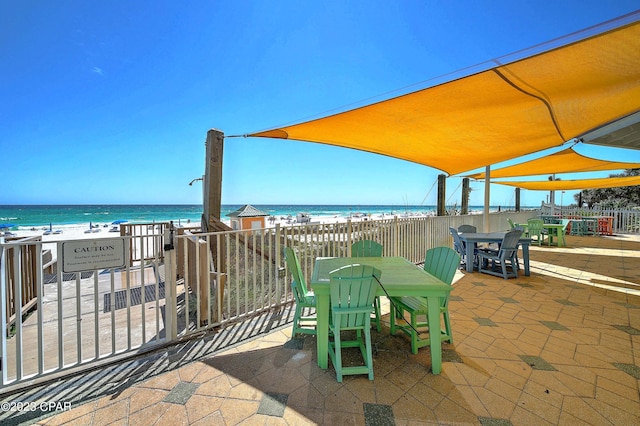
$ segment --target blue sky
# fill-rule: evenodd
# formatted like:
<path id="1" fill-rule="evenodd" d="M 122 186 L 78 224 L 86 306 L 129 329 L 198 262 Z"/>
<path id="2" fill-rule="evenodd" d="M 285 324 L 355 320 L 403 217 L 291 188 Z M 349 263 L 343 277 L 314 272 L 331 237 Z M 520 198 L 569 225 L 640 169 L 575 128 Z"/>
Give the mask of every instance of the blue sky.
<path id="1" fill-rule="evenodd" d="M 203 174 L 206 131 L 214 127 L 232 136 L 297 122 L 524 49 L 637 10 L 637 0 L 525 1 L 146 1 L 28 1 L 4 2 L 0 16 L 0 146 L 2 150 L 0 204 L 75 204 L 202 203 L 201 184 L 187 184 Z M 382 156 L 306 142 L 256 138 L 227 138 L 224 143 L 223 204 L 435 204 L 438 170 Z M 640 161 L 640 153 L 582 147 L 582 155 L 598 155 L 611 160 Z M 513 205 L 514 188 L 492 185 L 492 205 Z M 447 204 L 460 203 L 460 178 L 447 179 Z M 546 192 L 522 191 L 522 204 L 536 206 L 548 196 Z M 483 204 L 483 183 L 472 183 L 471 205 Z M 562 195 L 566 205 L 575 190 Z"/>

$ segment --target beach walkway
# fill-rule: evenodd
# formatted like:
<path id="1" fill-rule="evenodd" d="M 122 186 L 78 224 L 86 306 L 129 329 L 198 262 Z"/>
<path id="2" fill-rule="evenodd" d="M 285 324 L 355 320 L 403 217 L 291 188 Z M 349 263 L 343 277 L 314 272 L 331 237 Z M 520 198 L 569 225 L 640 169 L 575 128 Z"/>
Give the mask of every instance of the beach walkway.
<path id="1" fill-rule="evenodd" d="M 574 424 L 611 425 L 640 424 L 640 269 L 640 236 L 623 235 L 610 237 L 567 237 L 567 247 L 531 247 L 531 276 L 508 280 L 477 273 L 458 273 L 449 304 L 455 344 L 444 344 L 442 375 L 432 375 L 428 347 L 412 356 L 409 341 L 403 335 L 389 336 L 387 307 L 382 333 L 373 332 L 375 381 L 370 381 L 364 376 L 350 376 L 338 384 L 332 367 L 325 371 L 317 367 L 314 337 L 290 338 L 292 313 L 288 309 L 257 317 L 252 320 L 115 365 L 105 367 L 3 398 L 7 401 L 61 402 L 69 406 L 49 410 L 2 414 L 1 424 L 155 424 L 226 424 L 390 424 L 539 425 Z"/>

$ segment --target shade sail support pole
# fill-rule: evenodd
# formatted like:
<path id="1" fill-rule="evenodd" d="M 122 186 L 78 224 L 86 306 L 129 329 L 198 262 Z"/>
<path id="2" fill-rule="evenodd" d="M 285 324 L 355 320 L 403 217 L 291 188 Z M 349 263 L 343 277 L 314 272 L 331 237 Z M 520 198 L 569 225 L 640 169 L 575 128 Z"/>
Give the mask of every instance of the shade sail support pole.
<path id="1" fill-rule="evenodd" d="M 445 216 L 445 204 L 446 182 L 446 175 L 440 174 L 438 177 L 438 182 L 437 205 L 437 216 Z"/>
<path id="2" fill-rule="evenodd" d="M 462 183 L 462 190 L 461 211 L 461 215 L 468 215 L 469 213 L 469 205 L 470 183 L 470 179 L 468 178 L 463 178 Z"/>
<path id="3" fill-rule="evenodd" d="M 551 189 L 553 190 L 550 190 L 549 199 L 549 201 L 551 205 L 551 215 L 554 215 L 555 213 L 555 190 Z M 551 181 L 555 181 L 556 179 L 555 174 L 554 174 L 549 177 L 550 182 Z"/>
<path id="4" fill-rule="evenodd" d="M 224 139 L 224 133 L 218 130 L 212 129 L 207 132 L 206 145 L 205 174 L 204 178 L 202 231 L 206 233 L 229 229 L 221 220 L 221 205 Z M 226 252 L 226 242 L 224 238 L 220 239 L 213 237 L 209 239 L 210 261 L 209 266 L 213 266 L 213 270 L 218 273 L 215 279 L 219 295 L 223 295 L 225 284 L 227 268 L 225 252 Z M 218 296 L 218 304 L 223 303 Z"/>
<path id="5" fill-rule="evenodd" d="M 221 208 L 222 173 L 224 133 L 214 129 L 207 131 L 206 148 L 206 162 L 205 166 L 203 211 L 204 215 L 203 231 L 209 232 L 209 224 L 211 216 L 220 220 Z"/>
<path id="6" fill-rule="evenodd" d="M 486 166 L 485 173 L 485 182 L 484 201 L 483 222 L 483 226 L 484 232 L 490 232 L 489 214 L 490 204 L 490 166 Z"/>

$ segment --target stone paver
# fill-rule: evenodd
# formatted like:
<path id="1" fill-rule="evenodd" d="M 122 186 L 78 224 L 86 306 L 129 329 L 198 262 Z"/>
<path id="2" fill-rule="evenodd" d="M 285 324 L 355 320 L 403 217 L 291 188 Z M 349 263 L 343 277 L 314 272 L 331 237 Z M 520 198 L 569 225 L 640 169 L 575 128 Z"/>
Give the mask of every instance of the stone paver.
<path id="1" fill-rule="evenodd" d="M 404 335 L 389 336 L 388 306 L 383 306 L 383 332 L 371 331 L 374 342 L 374 382 L 363 376 L 348 376 L 338 384 L 332 367 L 324 371 L 317 367 L 314 336 L 292 338 L 288 314 L 279 313 L 279 323 L 227 348 L 212 345 L 217 336 L 209 336 L 209 348 L 186 345 L 155 354 L 151 361 L 127 361 L 111 372 L 110 391 L 98 389 L 99 375 L 83 384 L 87 392 L 64 413 L 42 413 L 41 417 L 11 416 L 2 418 L 2 424 L 132 424 L 397 424 L 529 425 L 538 424 L 640 424 L 640 355 L 637 343 L 640 302 L 637 268 L 630 268 L 628 263 L 639 261 L 640 239 L 637 235 L 620 237 L 567 237 L 567 247 L 534 247 L 531 251 L 532 276 L 506 280 L 488 275 L 458 273 L 449 306 L 455 344 L 444 344 L 445 355 L 442 375 L 434 376 L 430 371 L 429 348 L 422 348 L 416 356 L 411 354 L 409 341 Z M 58 389 L 53 385 L 14 396 L 44 400 Z M 272 322 L 258 319 L 238 332 L 247 334 L 258 325 Z M 190 360 L 189 353 L 199 354 Z"/>

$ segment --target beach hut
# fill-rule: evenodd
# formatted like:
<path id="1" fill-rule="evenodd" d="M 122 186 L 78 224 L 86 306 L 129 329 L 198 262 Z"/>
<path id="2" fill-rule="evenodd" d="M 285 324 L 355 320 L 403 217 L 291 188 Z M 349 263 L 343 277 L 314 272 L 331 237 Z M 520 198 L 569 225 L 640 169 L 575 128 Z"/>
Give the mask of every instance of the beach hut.
<path id="1" fill-rule="evenodd" d="M 230 225 L 233 230 L 254 229 L 260 229 L 265 227 L 265 217 L 269 216 L 269 214 L 250 205 L 245 205 L 233 212 L 226 215 L 230 218 Z"/>

